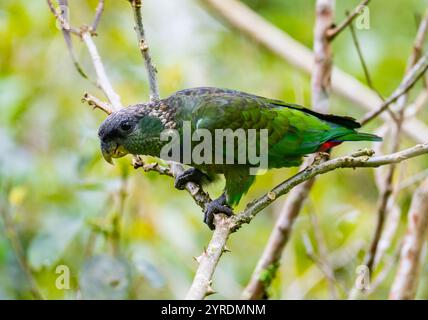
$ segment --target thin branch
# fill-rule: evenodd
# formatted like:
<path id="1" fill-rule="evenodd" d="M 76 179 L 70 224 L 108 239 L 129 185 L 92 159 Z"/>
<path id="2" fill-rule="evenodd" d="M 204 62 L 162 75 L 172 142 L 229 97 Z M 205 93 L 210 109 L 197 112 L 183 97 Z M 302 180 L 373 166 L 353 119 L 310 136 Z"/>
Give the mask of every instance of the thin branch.
<path id="1" fill-rule="evenodd" d="M 405 118 L 406 122 L 409 118 L 415 117 L 425 106 L 428 100 L 428 90 L 425 88 L 416 98 L 413 103 L 412 103 L 406 108 L 405 113 Z"/>
<path id="2" fill-rule="evenodd" d="M 314 63 L 311 80 L 312 107 L 320 112 L 327 112 L 329 106 L 331 87 L 332 55 L 331 43 L 327 37 L 327 31 L 333 23 L 334 15 L 334 0 L 317 0 L 316 5 L 316 17 L 314 31 L 314 43 L 313 47 L 314 55 Z"/>
<path id="3" fill-rule="evenodd" d="M 366 255 L 365 260 L 365 264 L 372 273 L 375 266 L 375 262 L 380 260 L 381 256 L 377 254 L 378 246 L 388 212 L 390 201 L 394 191 L 393 183 L 393 179 L 396 169 L 395 164 L 388 167 L 382 186 L 380 198 L 378 205 L 377 216 L 377 221 L 374 235 L 369 250 Z M 404 119 L 404 112 L 408 99 L 407 92 L 398 99 L 396 106 L 397 112 L 396 120 L 391 122 L 392 142 L 391 153 L 398 152 L 400 145 L 400 141 L 402 130 L 402 126 Z M 420 48 L 421 48 L 426 37 L 428 29 L 428 10 L 426 15 L 419 26 L 413 47 L 412 53 L 409 59 L 408 65 L 406 69 L 406 76 L 416 64 L 422 53 Z"/>
<path id="4" fill-rule="evenodd" d="M 266 48 L 298 69 L 308 74 L 312 72 L 314 60 L 313 55 L 310 50 L 289 35 L 260 16 L 242 3 L 236 0 L 199 0 L 241 33 L 247 36 L 262 46 Z M 367 110 L 374 110 L 383 103 L 379 98 L 376 93 L 355 78 L 336 67 L 333 67 L 332 76 L 332 90 L 343 97 Z M 410 119 L 403 126 L 403 130 L 413 139 L 419 143 L 424 143 L 428 134 L 428 127 L 423 123 L 417 119 Z M 390 117 L 386 114 L 382 114 L 380 118 L 389 121 Z"/>
<path id="5" fill-rule="evenodd" d="M 112 113 L 112 109 L 111 106 L 97 98 L 98 97 L 93 96 L 86 92 L 82 98 L 82 102 L 86 102 L 87 103 L 94 109 L 98 108 L 99 109 L 103 111 L 108 115 Z"/>
<path id="6" fill-rule="evenodd" d="M 92 39 L 93 31 L 92 33 L 91 27 L 83 26 L 77 31 L 70 26 L 63 14 L 58 14 L 50 0 L 47 0 L 48 6 L 61 25 L 63 30 L 66 30 L 78 34 L 85 44 L 90 55 L 97 77 L 97 84 L 104 93 L 111 104 L 113 111 L 119 110 L 122 106 L 119 95 L 114 90 L 108 78 L 96 46 Z M 102 12 L 103 4 L 100 8 L 98 5 L 94 23 L 99 20 Z M 68 8 L 68 4 L 67 0 L 59 0 L 62 7 Z M 65 38 L 66 42 L 71 41 L 67 35 Z"/>
<path id="7" fill-rule="evenodd" d="M 424 143 L 401 151 L 396 153 L 382 156 L 373 157 L 373 151 L 369 150 L 358 151 L 356 154 L 333 159 L 316 165 L 310 166 L 283 182 L 261 197 L 249 203 L 244 211 L 229 218 L 225 218 L 221 215 L 216 215 L 215 224 L 220 223 L 224 219 L 227 225 L 215 230 L 212 237 L 214 243 L 209 242 L 213 248 L 222 248 L 217 250 L 222 250 L 229 234 L 238 230 L 243 224 L 250 223 L 253 218 L 262 210 L 298 185 L 319 175 L 341 168 L 377 167 L 394 163 L 398 163 L 414 157 L 420 156 L 428 153 L 428 143 Z M 191 289 L 187 295 L 195 299 L 202 299 L 207 295 L 203 288 L 207 288 L 206 278 L 211 280 L 212 273 L 222 253 L 218 252 L 216 254 L 212 254 L 209 259 L 203 255 L 200 260 L 197 272 L 198 278 L 193 281 Z M 198 280 L 204 278 L 204 282 Z"/>
<path id="8" fill-rule="evenodd" d="M 70 56 L 77 72 L 84 78 L 89 80 L 87 75 L 83 68 L 78 61 L 76 54 L 74 50 L 72 41 L 71 36 L 71 32 L 72 32 L 80 37 L 80 33 L 78 29 L 71 28 L 67 20 L 68 0 L 58 0 L 59 5 L 60 5 L 59 9 L 55 9 L 51 1 L 47 1 L 50 10 L 55 16 L 59 24 L 60 24 L 62 33 Z"/>
<path id="9" fill-rule="evenodd" d="M 424 143 L 392 154 L 374 157 L 370 157 L 374 153 L 370 150 L 364 150 L 364 154 L 358 153 L 357 156 L 353 155 L 336 158 L 314 166 L 309 166 L 304 170 L 293 176 L 270 191 L 269 193 L 250 203 L 244 211 L 233 218 L 236 228 L 245 223 L 249 223 L 254 217 L 259 212 L 281 196 L 289 192 L 290 190 L 304 181 L 308 180 L 320 174 L 323 174 L 339 168 L 379 167 L 385 165 L 402 162 L 402 161 L 428 153 L 428 143 Z"/>
<path id="10" fill-rule="evenodd" d="M 61 10 L 57 10 L 53 4 L 51 0 L 47 0 L 47 3 L 50 10 L 60 24 L 62 29 L 77 35 L 80 36 L 80 30 L 76 28 L 71 27 L 65 17 L 65 12 L 63 12 L 62 8 L 58 8 Z M 60 0 L 60 6 L 68 8 L 67 0 Z"/>
<path id="11" fill-rule="evenodd" d="M 391 104 L 398 100 L 401 96 L 407 93 L 424 74 L 428 68 L 428 54 L 423 55 L 415 65 L 411 68 L 398 87 L 389 98 L 384 101 L 378 109 L 372 111 L 367 113 L 360 121 L 361 125 L 365 125 L 366 124 L 375 118 L 388 108 Z"/>
<path id="12" fill-rule="evenodd" d="M 97 75 L 97 82 L 101 90 L 102 90 L 109 101 L 114 111 L 121 109 L 122 105 L 120 100 L 120 96 L 115 92 L 108 78 L 103 65 L 102 61 L 91 35 L 91 34 L 88 28 L 82 30 L 81 36 L 83 41 L 87 47 L 89 53 L 91 57 L 94 68 Z"/>
<path id="13" fill-rule="evenodd" d="M 380 93 L 373 85 L 371 77 L 361 49 L 354 27 L 351 23 L 349 26 L 351 33 L 351 34 L 356 50 L 361 64 L 365 75 L 366 81 L 368 85 L 378 96 L 381 100 L 384 100 L 383 96 Z"/>
<path id="14" fill-rule="evenodd" d="M 415 41 L 413 47 L 413 51 L 411 56 L 410 57 L 408 64 L 409 67 L 415 65 L 418 60 L 422 55 L 423 45 L 426 39 L 428 31 L 428 9 L 427 9 L 423 18 L 420 22 L 417 33 Z"/>
<path id="15" fill-rule="evenodd" d="M 408 215 L 408 224 L 406 234 L 403 240 L 403 245 L 401 250 L 399 266 L 390 293 L 390 299 L 414 299 L 416 294 L 420 269 L 420 259 L 422 247 L 426 240 L 426 236 L 428 231 L 428 178 L 421 185 L 416 192 L 412 200 Z"/>
<path id="16" fill-rule="evenodd" d="M 142 5 L 141 0 L 129 0 L 131 4 L 134 13 L 135 27 L 139 43 L 139 47 L 144 60 L 149 82 L 150 90 L 150 100 L 157 100 L 160 98 L 157 77 L 157 71 L 155 67 L 152 62 L 150 51 L 145 35 L 144 29 L 142 21 L 142 16 L 141 7 Z"/>
<path id="17" fill-rule="evenodd" d="M 402 190 L 411 186 L 424 180 L 428 177 L 428 169 L 426 169 L 408 178 L 401 182 L 400 183 L 397 187 L 397 189 L 401 191 Z"/>
<path id="18" fill-rule="evenodd" d="M 347 15 L 346 19 L 339 24 L 338 26 L 331 28 L 327 31 L 327 36 L 331 42 L 331 40 L 332 40 L 339 34 L 348 26 L 352 27 L 352 23 L 355 18 L 361 13 L 362 9 L 363 8 L 369 4 L 370 0 L 363 0 L 353 11 L 350 15 Z"/>
<path id="19" fill-rule="evenodd" d="M 133 158 L 133 165 L 135 169 L 141 168 L 147 172 L 153 171 L 157 172 L 162 175 L 166 175 L 174 178 L 178 176 L 184 172 L 184 168 L 181 164 L 173 162 L 169 162 L 167 166 L 163 166 L 156 163 L 145 164 L 141 156 L 138 156 Z M 185 187 L 185 188 L 192 197 L 197 205 L 201 207 L 205 211 L 206 206 L 211 200 L 208 194 L 204 192 L 202 188 L 196 184 L 192 182 L 188 182 Z"/>
<path id="20" fill-rule="evenodd" d="M 96 30 L 100 21 L 100 19 L 104 9 L 104 0 L 99 0 L 98 3 L 96 10 L 95 16 L 93 22 L 91 26 L 91 31 L 92 33 L 96 32 Z"/>

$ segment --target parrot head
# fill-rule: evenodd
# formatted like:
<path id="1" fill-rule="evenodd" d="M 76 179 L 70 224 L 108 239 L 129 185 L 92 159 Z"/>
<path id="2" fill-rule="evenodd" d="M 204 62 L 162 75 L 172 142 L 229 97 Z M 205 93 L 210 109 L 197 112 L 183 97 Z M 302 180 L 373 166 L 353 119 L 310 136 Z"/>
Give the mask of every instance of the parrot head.
<path id="1" fill-rule="evenodd" d="M 160 133 L 164 128 L 159 118 L 148 115 L 148 110 L 145 105 L 139 104 L 114 112 L 107 117 L 101 125 L 99 129 L 98 134 L 100 141 L 102 155 L 107 162 L 113 165 L 112 158 L 119 158 L 129 154 L 133 154 L 152 155 L 154 146 L 158 145 L 157 141 L 159 141 Z"/>
<path id="2" fill-rule="evenodd" d="M 99 129 L 98 134 L 100 141 L 102 154 L 105 160 L 113 165 L 112 158 L 122 157 L 129 153 L 127 147 L 129 137 L 133 135 L 137 129 L 137 126 L 139 118 L 133 113 L 126 109 L 119 110 L 121 111 L 114 112 L 107 117 L 101 125 Z"/>

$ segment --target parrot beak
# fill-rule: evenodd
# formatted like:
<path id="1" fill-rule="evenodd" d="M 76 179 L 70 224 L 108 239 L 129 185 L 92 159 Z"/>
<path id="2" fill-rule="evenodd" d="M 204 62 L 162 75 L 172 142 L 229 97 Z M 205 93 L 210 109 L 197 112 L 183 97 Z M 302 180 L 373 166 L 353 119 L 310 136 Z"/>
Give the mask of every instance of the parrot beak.
<path id="1" fill-rule="evenodd" d="M 110 143 L 101 143 L 101 149 L 102 155 L 106 162 L 107 162 L 113 165 L 112 156 L 112 155 L 114 152 L 115 147 L 114 144 Z"/>
<path id="2" fill-rule="evenodd" d="M 112 157 L 113 158 L 119 158 L 124 156 L 129 153 L 124 147 L 114 142 L 102 142 L 101 145 L 101 151 L 104 159 L 109 163 L 113 165 Z"/>

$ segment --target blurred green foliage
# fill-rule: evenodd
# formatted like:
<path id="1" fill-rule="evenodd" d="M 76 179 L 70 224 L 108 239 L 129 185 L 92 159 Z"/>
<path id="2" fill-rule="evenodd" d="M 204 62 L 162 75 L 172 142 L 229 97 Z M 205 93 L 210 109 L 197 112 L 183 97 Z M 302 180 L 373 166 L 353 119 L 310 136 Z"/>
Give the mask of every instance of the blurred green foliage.
<path id="1" fill-rule="evenodd" d="M 85 91 L 103 98 L 102 93 L 92 84 L 81 77 L 73 67 L 62 36 L 45 2 L 3 0 L 0 4 L 0 164 L 0 209 L 8 212 L 39 290 L 48 299 L 105 298 L 125 299 L 183 298 L 190 285 L 196 266 L 193 256 L 198 256 L 210 239 L 211 231 L 203 224 L 200 210 L 186 193 L 175 190 L 171 178 L 132 170 L 129 158 L 120 159 L 113 168 L 101 159 L 96 129 L 105 116 L 100 111 L 93 111 L 80 101 Z M 187 87 L 207 85 L 232 88 L 307 105 L 310 100 L 310 77 L 295 70 L 286 63 L 212 17 L 196 0 L 169 1 L 144 1 L 144 23 L 158 71 L 162 96 Z M 356 268 L 361 262 L 374 228 L 377 196 L 373 170 L 338 170 L 319 178 L 302 213 L 297 221 L 272 288 L 273 298 L 329 298 L 326 278 L 306 253 L 303 237 L 308 237 L 317 251 L 310 214 L 316 214 L 327 248 L 335 267 L 337 280 L 346 291 L 353 287 Z M 370 4 L 370 29 L 357 31 L 375 87 L 387 97 L 400 82 L 414 39 L 417 23 L 427 4 L 424 0 L 392 1 L 381 0 Z M 95 40 L 110 78 L 125 105 L 148 100 L 148 84 L 133 28 L 132 14 L 127 1 L 108 1 Z M 246 284 L 261 253 L 281 207 L 281 199 L 231 237 L 229 246 L 232 252 L 222 258 L 214 278 L 215 298 L 237 298 Z M 246 0 L 247 4 L 267 19 L 311 48 L 314 17 L 314 1 Z M 6 225 L 2 219 L 0 237 L 0 299 L 31 299 L 30 286 L 9 241 Z M 334 41 L 334 63 L 359 79 L 366 81 L 348 30 Z M 241 204 L 265 192 L 298 170 L 284 169 L 262 175 Z M 77 26 L 91 21 L 97 1 L 73 0 L 71 4 L 71 22 Z M 359 117 L 364 113 L 360 108 L 333 95 L 332 112 Z M 85 46 L 74 37 L 75 51 L 90 78 L 95 78 Z M 410 176 L 426 167 L 426 158 L 419 158 L 401 166 L 400 177 Z M 56 273 L 58 265 L 66 265 L 70 271 L 70 290 L 57 289 L 56 282 L 60 273 Z M 404 230 L 405 216 L 415 185 L 402 192 L 399 199 L 403 212 L 398 241 Z M 345 17 L 345 11 L 354 8 L 358 1 L 337 1 L 337 22 Z M 371 298 L 386 298 L 394 274 L 393 270 Z M 366 143 L 350 143 L 334 150 L 334 157 L 370 145 Z M 427 281 L 421 281 L 418 298 L 428 298 Z M 214 194 L 219 194 L 221 185 L 209 189 Z M 346 298 L 346 292 L 339 290 L 340 298 Z M 427 120 L 426 110 L 419 118 Z M 394 255 L 395 244 L 387 254 Z M 425 263 L 423 280 L 428 276 Z M 368 127 L 373 131 L 379 122 Z M 404 139 L 403 146 L 413 143 Z"/>

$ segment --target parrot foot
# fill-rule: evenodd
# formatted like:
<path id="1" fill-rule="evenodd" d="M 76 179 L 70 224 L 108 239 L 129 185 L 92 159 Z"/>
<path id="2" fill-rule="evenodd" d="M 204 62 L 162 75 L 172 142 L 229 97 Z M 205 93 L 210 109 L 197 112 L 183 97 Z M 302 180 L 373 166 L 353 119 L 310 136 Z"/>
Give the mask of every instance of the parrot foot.
<path id="1" fill-rule="evenodd" d="M 214 219 L 214 215 L 217 214 L 222 213 L 226 215 L 226 216 L 230 216 L 233 215 L 233 211 L 226 203 L 226 197 L 224 193 L 223 195 L 207 204 L 206 208 L 204 212 L 204 223 L 206 223 L 211 230 L 215 230 Z"/>
<path id="2" fill-rule="evenodd" d="M 175 178 L 174 187 L 178 189 L 179 190 L 184 190 L 187 183 L 189 182 L 193 182 L 199 185 L 201 185 L 201 183 L 204 178 L 208 178 L 208 176 L 204 173 L 199 170 L 194 168 L 190 168 L 179 175 Z"/>

